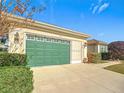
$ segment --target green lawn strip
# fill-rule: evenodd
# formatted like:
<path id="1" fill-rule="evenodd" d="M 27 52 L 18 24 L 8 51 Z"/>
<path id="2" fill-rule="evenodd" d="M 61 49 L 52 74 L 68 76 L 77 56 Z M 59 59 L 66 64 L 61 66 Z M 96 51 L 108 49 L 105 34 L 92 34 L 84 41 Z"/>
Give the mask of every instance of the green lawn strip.
<path id="1" fill-rule="evenodd" d="M 108 62 L 104 60 L 100 60 L 96 62 L 93 63 L 96 64 L 107 63 L 108 63 Z"/>
<path id="2" fill-rule="evenodd" d="M 120 64 L 118 64 L 106 67 L 105 68 L 105 69 L 116 72 L 123 74 L 124 74 L 124 63 Z"/>
<path id="3" fill-rule="evenodd" d="M 122 60 L 121 61 L 124 65 L 124 60 Z"/>
<path id="4" fill-rule="evenodd" d="M 17 67 L 0 67 L 0 93 L 31 93 L 33 89 L 33 85 L 32 76 L 33 78 L 32 71 L 29 69 L 31 68 L 23 67 L 19 67 L 15 66 Z"/>

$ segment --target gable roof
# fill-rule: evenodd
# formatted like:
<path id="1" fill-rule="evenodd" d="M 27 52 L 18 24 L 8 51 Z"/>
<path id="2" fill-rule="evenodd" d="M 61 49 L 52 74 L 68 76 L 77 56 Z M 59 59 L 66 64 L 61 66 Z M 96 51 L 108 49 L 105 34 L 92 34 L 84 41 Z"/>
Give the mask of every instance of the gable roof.
<path id="1" fill-rule="evenodd" d="M 90 40 L 88 40 L 88 45 L 108 45 L 108 43 L 106 42 L 94 39 Z"/>

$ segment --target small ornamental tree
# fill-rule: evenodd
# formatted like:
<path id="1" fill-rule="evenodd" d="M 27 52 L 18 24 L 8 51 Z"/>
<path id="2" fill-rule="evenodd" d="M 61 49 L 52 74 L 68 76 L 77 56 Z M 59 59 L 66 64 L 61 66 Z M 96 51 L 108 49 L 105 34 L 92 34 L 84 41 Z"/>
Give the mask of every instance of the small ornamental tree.
<path id="1" fill-rule="evenodd" d="M 31 23 L 32 21 L 33 23 L 33 16 L 34 14 L 42 12 L 46 7 L 42 4 L 40 4 L 36 6 L 35 7 L 32 1 L 33 0 L 0 0 L 0 36 L 4 35 L 5 36 L 7 37 L 8 32 L 12 31 L 18 24 L 18 22 L 15 22 L 11 23 L 13 22 L 8 22 L 9 17 L 11 16 L 22 17 L 24 18 L 24 22 L 22 23 L 27 24 L 25 23 L 29 22 L 29 18 Z M 44 0 L 39 0 L 40 2 Z"/>
<path id="2" fill-rule="evenodd" d="M 115 41 L 117 42 L 113 42 L 108 45 L 108 49 L 110 54 L 110 58 L 114 60 L 120 59 L 124 59 L 124 41 Z"/>

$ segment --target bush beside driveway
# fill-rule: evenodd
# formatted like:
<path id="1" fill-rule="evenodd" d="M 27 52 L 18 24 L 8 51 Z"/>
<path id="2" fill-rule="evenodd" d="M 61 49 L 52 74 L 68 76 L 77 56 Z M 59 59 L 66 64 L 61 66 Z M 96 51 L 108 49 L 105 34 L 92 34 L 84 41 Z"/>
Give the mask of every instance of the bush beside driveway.
<path id="1" fill-rule="evenodd" d="M 0 93 L 31 93 L 32 89 L 33 89 L 33 85 L 32 78 L 33 78 L 32 71 L 30 71 L 30 68 L 22 67 L 0 67 Z"/>
<path id="2" fill-rule="evenodd" d="M 33 89 L 33 80 L 32 82 L 33 75 L 32 70 L 31 72 L 30 68 L 26 67 L 27 62 L 26 59 L 26 55 L 22 54 L 18 54 L 4 53 L 0 53 L 0 93 L 31 93 Z"/>

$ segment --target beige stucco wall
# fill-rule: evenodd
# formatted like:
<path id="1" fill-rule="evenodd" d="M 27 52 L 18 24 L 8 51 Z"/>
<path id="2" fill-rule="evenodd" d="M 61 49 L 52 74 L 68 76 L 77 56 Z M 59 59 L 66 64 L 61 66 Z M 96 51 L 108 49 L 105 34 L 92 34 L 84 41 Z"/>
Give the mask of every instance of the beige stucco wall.
<path id="1" fill-rule="evenodd" d="M 61 34 L 61 35 L 54 34 L 43 31 L 38 31 L 29 29 L 21 28 L 17 28 L 15 29 L 11 32 L 9 34 L 9 52 L 12 53 L 23 53 L 21 54 L 25 53 L 26 43 L 26 33 L 31 34 L 42 35 L 48 37 L 58 38 L 68 40 L 71 42 L 70 56 L 71 55 L 70 57 L 71 63 L 79 63 L 83 62 L 83 58 L 87 58 L 87 47 L 84 47 L 84 43 L 88 42 L 87 41 L 82 39 L 79 39 L 71 37 L 66 36 Z M 19 44 L 15 44 L 14 41 L 14 33 L 15 35 L 17 31 L 19 34 Z"/>
<path id="2" fill-rule="evenodd" d="M 96 53 L 100 53 L 100 45 L 96 45 L 98 46 L 98 52 Z"/>
<path id="3" fill-rule="evenodd" d="M 82 42 L 78 41 L 74 41 L 74 39 L 71 43 L 71 53 L 72 51 L 71 55 L 72 59 L 72 63 L 81 63 L 82 57 Z"/>

